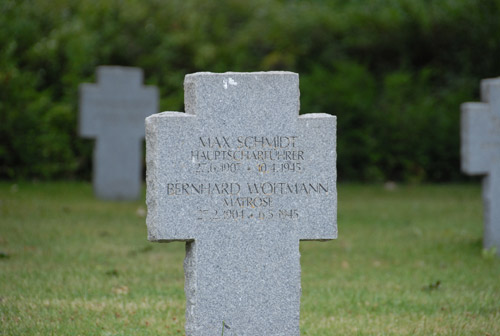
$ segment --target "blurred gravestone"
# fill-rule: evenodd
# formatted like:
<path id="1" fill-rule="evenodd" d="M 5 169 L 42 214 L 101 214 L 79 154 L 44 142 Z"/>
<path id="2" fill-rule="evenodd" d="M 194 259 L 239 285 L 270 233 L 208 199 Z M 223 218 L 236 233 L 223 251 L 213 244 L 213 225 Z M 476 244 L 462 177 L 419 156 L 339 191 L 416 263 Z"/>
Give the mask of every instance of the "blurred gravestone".
<path id="1" fill-rule="evenodd" d="M 158 112 L 158 91 L 155 87 L 142 85 L 143 75 L 142 70 L 138 68 L 111 66 L 102 66 L 97 69 L 97 84 L 90 84 L 86 83 L 80 85 L 80 108 L 79 131 L 82 136 L 96 139 L 93 163 L 93 180 L 94 192 L 98 198 L 112 200 L 131 200 L 139 198 L 141 189 L 143 153 L 144 121 L 147 116 Z"/>
<path id="2" fill-rule="evenodd" d="M 199 73 L 185 76 L 185 113 L 166 112 L 146 118 L 146 140 L 148 227 L 149 241 L 187 241 L 187 251 L 184 265 L 186 278 L 186 336 L 232 335 L 263 336 L 298 336 L 301 286 L 299 240 L 331 240 L 337 237 L 336 214 L 336 118 L 326 114 L 310 114 L 299 117 L 299 83 L 297 74 L 286 72 L 266 72 L 262 73 Z"/>
<path id="3" fill-rule="evenodd" d="M 484 222 L 484 239 L 483 244 L 486 249 L 495 248 L 500 256 L 500 78 L 482 80 L 481 85 L 481 95 L 482 103 L 462 103 L 461 129 L 462 147 L 462 168 L 464 172 L 474 175 L 486 175 L 483 180 Z"/>

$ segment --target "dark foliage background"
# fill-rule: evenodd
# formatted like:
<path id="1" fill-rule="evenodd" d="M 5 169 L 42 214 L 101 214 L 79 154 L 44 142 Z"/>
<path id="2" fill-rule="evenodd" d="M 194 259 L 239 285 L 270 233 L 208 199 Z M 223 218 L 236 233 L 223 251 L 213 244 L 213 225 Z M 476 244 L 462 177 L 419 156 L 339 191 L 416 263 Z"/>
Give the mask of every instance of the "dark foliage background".
<path id="1" fill-rule="evenodd" d="M 479 79 L 500 75 L 500 0 L 354 0 L 348 1 L 224 0 L 211 2 L 203 0 L 63 0 L 0 0 L 0 179 L 88 179 L 90 175 L 92 142 L 77 137 L 78 85 L 82 82 L 93 82 L 95 67 L 99 65 L 121 65 L 143 67 L 147 84 L 159 86 L 161 94 L 161 110 L 183 110 L 183 78 L 185 74 L 200 71 L 242 71 L 289 70 L 301 74 L 301 112 L 327 112 L 338 116 L 338 167 L 340 180 L 375 181 L 454 181 L 463 179 L 459 169 L 459 103 L 478 99 Z"/>

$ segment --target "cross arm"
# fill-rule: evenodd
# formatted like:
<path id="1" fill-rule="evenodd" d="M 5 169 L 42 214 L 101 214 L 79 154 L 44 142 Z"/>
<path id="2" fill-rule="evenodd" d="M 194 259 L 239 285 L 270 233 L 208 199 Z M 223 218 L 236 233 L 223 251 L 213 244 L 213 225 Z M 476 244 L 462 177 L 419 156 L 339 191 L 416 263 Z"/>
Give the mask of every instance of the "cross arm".
<path id="1" fill-rule="evenodd" d="M 484 149 L 485 139 L 491 118 L 491 114 L 487 103 L 464 103 L 461 107 L 461 166 L 463 171 L 468 174 L 486 174 L 488 171 L 488 151 Z"/>
<path id="2" fill-rule="evenodd" d="M 146 175 L 147 191 L 146 200 L 148 211 L 146 222 L 148 229 L 148 240 L 153 241 L 188 241 L 194 239 L 194 223 L 184 222 L 187 217 L 187 202 L 179 197 L 169 195 L 168 186 L 171 182 L 176 182 L 169 179 L 172 175 L 187 167 L 178 166 L 180 153 L 179 149 L 184 147 L 186 139 L 185 134 L 187 129 L 193 127 L 196 116 L 178 112 L 162 112 L 146 118 L 146 156 L 147 170 Z M 168 139 L 177 139 L 173 141 Z"/>
<path id="3" fill-rule="evenodd" d="M 328 114 L 318 113 L 302 115 L 298 118 L 299 134 L 305 139 L 304 144 L 304 153 L 313 153 L 314 157 L 309 157 L 310 160 L 316 162 L 321 161 L 321 167 L 311 166 L 305 168 L 312 170 L 316 180 L 321 182 L 329 190 L 320 197 L 308 197 L 304 198 L 304 205 L 308 212 L 306 215 L 307 223 L 301 223 L 299 236 L 301 240 L 327 240 L 337 238 L 337 209 L 336 172 L 336 117 Z"/>
<path id="4" fill-rule="evenodd" d="M 90 103 L 91 99 L 99 94 L 97 84 L 84 83 L 79 85 L 79 104 L 80 108 L 78 128 L 79 128 L 79 133 L 81 136 L 90 138 L 97 137 L 99 129 L 97 124 L 98 120 L 98 112 Z"/>

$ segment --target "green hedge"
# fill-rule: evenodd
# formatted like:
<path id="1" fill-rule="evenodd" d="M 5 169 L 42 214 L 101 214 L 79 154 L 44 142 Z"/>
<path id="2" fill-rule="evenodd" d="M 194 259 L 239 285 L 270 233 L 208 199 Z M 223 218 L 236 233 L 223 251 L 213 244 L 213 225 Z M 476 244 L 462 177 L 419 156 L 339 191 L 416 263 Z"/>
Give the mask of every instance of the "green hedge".
<path id="1" fill-rule="evenodd" d="M 462 179 L 459 168 L 459 103 L 478 99 L 479 79 L 500 75 L 500 0 L 383 0 L 333 1 L 226 0 L 210 2 L 202 0 L 102 0 L 98 1 L 28 0 L 1 0 L 0 5 L 0 179 L 90 178 L 92 142 L 77 137 L 77 88 L 80 83 L 94 81 L 95 67 L 102 64 L 136 66 L 144 69 L 147 84 L 160 87 L 162 110 L 183 110 L 183 78 L 185 74 L 200 71 L 234 71 L 289 70 L 301 74 L 301 113 L 324 112 L 338 115 L 338 167 L 340 180 L 385 181 L 450 181 Z"/>

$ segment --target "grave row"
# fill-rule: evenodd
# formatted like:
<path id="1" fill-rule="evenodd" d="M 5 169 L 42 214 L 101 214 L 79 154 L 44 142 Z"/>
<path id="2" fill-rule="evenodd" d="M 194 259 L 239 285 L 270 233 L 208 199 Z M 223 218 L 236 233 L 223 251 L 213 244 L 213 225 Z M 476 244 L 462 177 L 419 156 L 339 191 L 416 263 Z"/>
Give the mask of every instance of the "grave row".
<path id="1" fill-rule="evenodd" d="M 96 195 L 103 199 L 137 199 L 141 191 L 142 139 L 146 138 L 147 223 L 149 240 L 157 242 L 186 241 L 185 275 L 186 309 L 186 335 L 196 336 L 213 335 L 299 335 L 300 287 L 300 263 L 299 242 L 305 240 L 328 240 L 337 238 L 336 145 L 336 117 L 326 114 L 307 114 L 299 116 L 299 75 L 288 72 L 222 73 L 198 73 L 185 76 L 185 112 L 158 112 L 158 92 L 156 88 L 142 85 L 143 77 L 141 69 L 118 67 L 98 67 L 96 84 L 83 84 L 80 88 L 80 135 L 96 139 L 93 182 Z M 485 226 L 484 247 L 500 247 L 500 79 L 482 81 L 482 103 L 467 103 L 462 106 L 462 168 L 468 174 L 484 174 Z"/>

